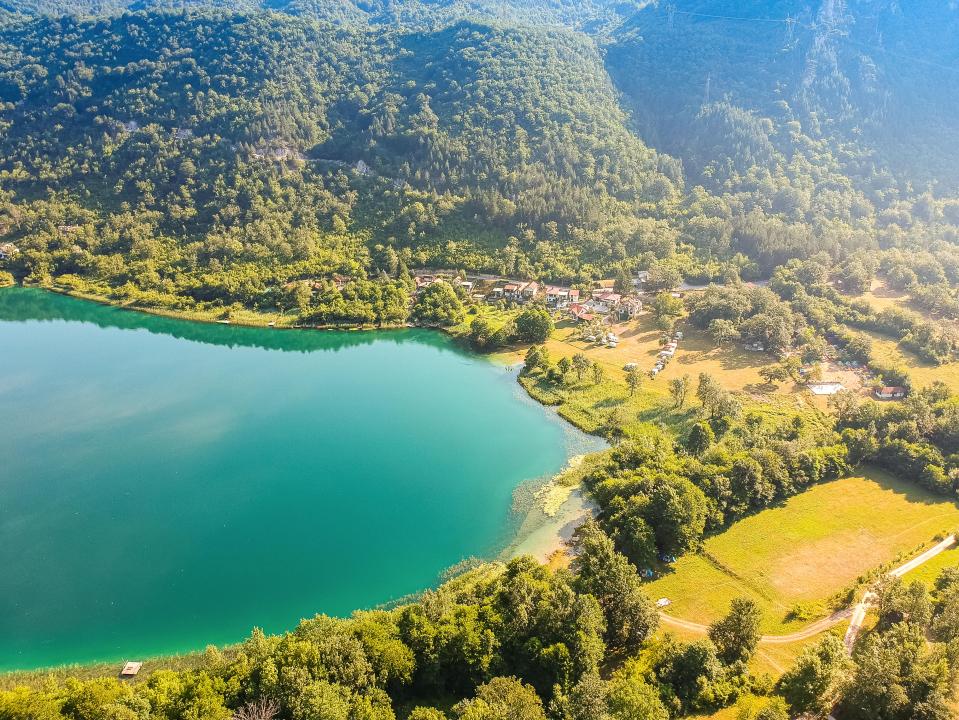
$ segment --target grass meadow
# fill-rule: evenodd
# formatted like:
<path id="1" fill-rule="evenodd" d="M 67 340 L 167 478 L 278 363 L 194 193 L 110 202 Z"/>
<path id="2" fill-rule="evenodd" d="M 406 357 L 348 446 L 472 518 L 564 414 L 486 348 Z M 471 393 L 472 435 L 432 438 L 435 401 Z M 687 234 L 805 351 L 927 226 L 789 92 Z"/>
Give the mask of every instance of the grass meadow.
<path id="1" fill-rule="evenodd" d="M 871 468 L 863 474 L 816 486 L 778 506 L 741 520 L 722 533 L 707 540 L 701 553 L 681 557 L 669 573 L 646 586 L 652 598 L 670 598 L 669 612 L 678 618 L 708 624 L 725 614 L 733 597 L 748 596 L 757 601 L 763 613 L 763 632 L 769 634 L 785 634 L 796 631 L 830 612 L 830 599 L 854 585 L 860 577 L 881 566 L 915 554 L 939 535 L 959 527 L 959 506 Z"/>

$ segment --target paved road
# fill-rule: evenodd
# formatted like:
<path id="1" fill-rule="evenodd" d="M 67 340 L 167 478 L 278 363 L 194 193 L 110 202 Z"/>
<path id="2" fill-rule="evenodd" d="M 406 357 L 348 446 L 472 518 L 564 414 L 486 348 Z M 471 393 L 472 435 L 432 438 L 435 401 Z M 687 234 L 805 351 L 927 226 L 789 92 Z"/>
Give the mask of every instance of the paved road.
<path id="1" fill-rule="evenodd" d="M 851 654 L 865 618 L 869 607 L 876 601 L 877 595 L 871 591 L 867 591 L 858 604 L 854 607 L 851 621 L 844 638 L 844 642 L 847 652 Z M 922 565 L 954 545 L 957 541 L 956 535 L 951 535 L 937 545 L 908 562 L 891 571 L 889 575 L 896 577 L 901 577 L 910 571 Z"/>
<path id="2" fill-rule="evenodd" d="M 808 639 L 823 632 L 849 618 L 850 624 L 844 639 L 847 651 L 851 652 L 868 610 L 877 597 L 873 591 L 867 591 L 856 605 L 833 613 L 828 617 L 815 622 L 800 631 L 785 635 L 763 635 L 759 641 L 764 644 L 787 644 Z M 955 544 L 958 539 L 952 534 L 934 547 L 906 563 L 892 570 L 889 574 L 898 578 L 927 562 Z M 663 624 L 701 634 L 708 633 L 708 626 L 674 617 L 663 612 L 659 612 Z"/>

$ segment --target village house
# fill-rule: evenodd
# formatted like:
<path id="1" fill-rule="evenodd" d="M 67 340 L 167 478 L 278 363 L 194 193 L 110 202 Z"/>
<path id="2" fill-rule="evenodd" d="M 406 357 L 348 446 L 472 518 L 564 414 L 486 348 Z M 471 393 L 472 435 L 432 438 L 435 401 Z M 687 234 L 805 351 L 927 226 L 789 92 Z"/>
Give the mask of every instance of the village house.
<path id="1" fill-rule="evenodd" d="M 617 310 L 620 320 L 630 320 L 635 318 L 642 312 L 643 306 L 642 301 L 637 298 L 631 297 L 626 297 L 620 304 Z"/>
<path id="2" fill-rule="evenodd" d="M 586 301 L 585 305 L 589 307 L 592 312 L 596 312 L 602 314 L 608 314 L 619 306 L 622 300 L 622 296 L 609 289 L 601 289 L 592 291 L 590 300 Z"/>
<path id="3" fill-rule="evenodd" d="M 596 320 L 599 316 L 593 312 L 584 304 L 573 303 L 569 307 L 569 311 L 571 316 L 575 321 L 587 323 Z"/>
<path id="4" fill-rule="evenodd" d="M 544 291 L 546 302 L 548 306 L 562 309 L 567 307 L 571 303 L 577 303 L 580 295 L 579 290 L 558 286 L 547 286 Z"/>
<path id="5" fill-rule="evenodd" d="M 188 128 L 182 128 L 178 127 L 173 130 L 173 134 L 176 140 L 184 140 L 192 138 L 194 134 L 193 130 Z"/>
<path id="6" fill-rule="evenodd" d="M 414 284 L 416 292 L 419 292 L 434 284 L 438 279 L 432 275 L 418 275 L 414 277 Z"/>
<path id="7" fill-rule="evenodd" d="M 527 302 L 536 298 L 540 294 L 541 287 L 536 281 L 509 281 L 503 287 L 503 293 L 506 298 L 518 302 Z"/>
<path id="8" fill-rule="evenodd" d="M 506 283 L 502 288 L 503 294 L 505 298 L 513 300 L 518 299 L 520 293 L 525 284 L 520 282 L 511 282 Z"/>
<path id="9" fill-rule="evenodd" d="M 5 260 L 13 258 L 19 251 L 16 245 L 10 242 L 0 244 L 0 260 Z"/>
<path id="10" fill-rule="evenodd" d="M 879 399 L 889 400 L 896 399 L 901 399 L 906 397 L 908 393 L 907 389 L 903 387 L 893 386 L 888 386 L 886 387 L 878 388 L 875 392 L 875 396 Z"/>

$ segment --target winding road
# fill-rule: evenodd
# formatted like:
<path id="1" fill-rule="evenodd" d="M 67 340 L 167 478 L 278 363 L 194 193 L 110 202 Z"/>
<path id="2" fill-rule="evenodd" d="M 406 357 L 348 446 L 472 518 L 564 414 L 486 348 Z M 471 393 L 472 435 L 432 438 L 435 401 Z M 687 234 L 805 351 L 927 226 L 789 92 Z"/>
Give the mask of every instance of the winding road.
<path id="1" fill-rule="evenodd" d="M 788 644 L 805 640 L 815 636 L 850 618 L 850 624 L 844 639 L 847 652 L 851 652 L 868 610 L 878 596 L 871 590 L 865 593 L 860 601 L 853 606 L 835 612 L 828 617 L 815 622 L 800 631 L 784 635 L 763 635 L 760 639 L 760 644 L 775 645 Z M 957 543 L 956 535 L 951 535 L 935 546 L 908 562 L 892 570 L 888 574 L 894 577 L 901 577 L 910 571 L 922 565 Z M 710 626 L 674 617 L 664 612 L 660 612 L 660 617 L 664 625 L 670 626 L 701 634 L 707 634 Z"/>

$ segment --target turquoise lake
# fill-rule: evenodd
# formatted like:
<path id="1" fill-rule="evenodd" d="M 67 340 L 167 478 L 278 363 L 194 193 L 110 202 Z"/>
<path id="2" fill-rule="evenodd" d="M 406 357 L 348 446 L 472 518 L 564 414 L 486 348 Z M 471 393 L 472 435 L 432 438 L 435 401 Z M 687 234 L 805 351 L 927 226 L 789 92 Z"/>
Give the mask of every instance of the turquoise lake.
<path id="1" fill-rule="evenodd" d="M 189 323 L 116 309 L 32 289 L 0 289 L 0 670 L 92 661 L 134 659 L 242 640 L 255 625 L 277 633 L 316 613 L 343 615 L 403 597 L 436 584 L 442 571 L 467 557 L 494 557 L 513 541 L 523 516 L 515 509 L 514 490 L 559 472 L 571 457 L 601 446 L 525 396 L 509 369 L 467 353 L 438 332 L 411 330 L 358 333 L 272 330 Z"/>

